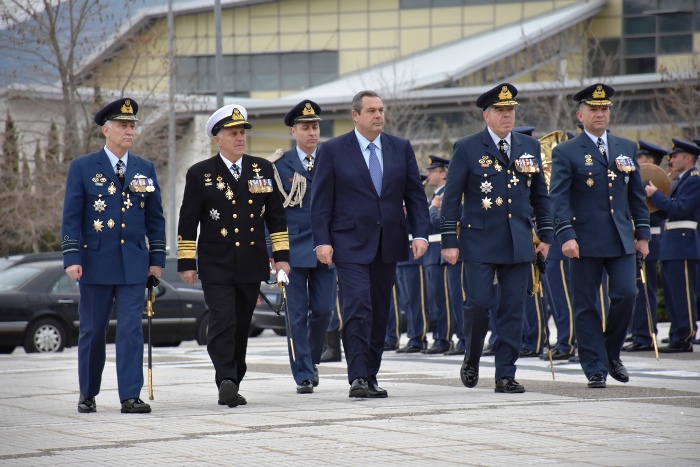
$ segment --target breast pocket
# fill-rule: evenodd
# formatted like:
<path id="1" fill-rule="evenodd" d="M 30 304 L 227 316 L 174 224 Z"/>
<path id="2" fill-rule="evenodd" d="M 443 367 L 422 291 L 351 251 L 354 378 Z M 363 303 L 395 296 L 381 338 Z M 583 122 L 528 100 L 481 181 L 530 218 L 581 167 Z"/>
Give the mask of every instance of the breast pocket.
<path id="1" fill-rule="evenodd" d="M 575 182 L 579 190 L 583 189 L 584 190 L 597 191 L 605 188 L 605 174 L 600 167 L 579 167 L 577 171 L 577 176 Z"/>

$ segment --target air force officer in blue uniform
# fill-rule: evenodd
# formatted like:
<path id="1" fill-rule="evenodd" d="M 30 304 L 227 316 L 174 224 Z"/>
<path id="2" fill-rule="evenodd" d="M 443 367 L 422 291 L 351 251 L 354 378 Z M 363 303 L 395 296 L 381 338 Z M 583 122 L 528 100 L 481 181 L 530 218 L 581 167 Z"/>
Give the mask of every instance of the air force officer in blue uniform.
<path id="1" fill-rule="evenodd" d="M 332 139 L 320 146 L 312 194 L 311 216 L 313 240 L 319 261 L 324 264 L 335 262 L 339 282 L 340 300 L 344 321 L 342 336 L 347 362 L 351 397 L 387 397 L 387 391 L 378 386 L 377 377 L 383 353 L 392 287 L 395 281 L 396 263 L 407 260 L 410 248 L 416 260 L 427 250 L 429 214 L 414 152 L 409 141 L 382 132 L 384 124 L 384 106 L 378 94 L 372 91 L 361 91 L 353 97 L 352 112 L 355 128 L 348 133 Z M 415 240 L 409 246 L 408 225 Z"/>
<path id="2" fill-rule="evenodd" d="M 664 195 L 651 183 L 644 188 L 651 203 L 660 209 L 660 213 L 666 218 L 662 235 L 660 252 L 661 268 L 666 307 L 671 320 L 670 341 L 667 346 L 659 348 L 659 352 L 668 353 L 692 352 L 697 320 L 697 303 L 696 299 L 700 259 L 700 237 L 697 224 L 700 220 L 700 175 L 695 167 L 697 159 L 700 154 L 700 147 L 683 140 L 673 139 L 673 148 L 669 154 L 669 166 L 671 173 L 677 177 L 669 197 Z"/>
<path id="3" fill-rule="evenodd" d="M 292 373 L 297 384 L 297 394 L 312 393 L 314 386 L 318 386 L 318 375 L 316 367 L 320 362 L 324 339 L 335 305 L 336 278 L 334 265 L 320 264 L 313 249 L 310 208 L 314 166 L 320 134 L 319 127 L 321 108 L 314 101 L 304 100 L 289 111 L 284 118 L 284 123 L 289 126 L 296 143 L 295 147 L 279 156 L 275 155 L 269 159 L 274 165 L 276 182 L 282 194 L 288 227 L 290 247 L 290 271 L 287 289 L 288 311 L 286 316 L 292 334 L 287 336 L 289 355 Z"/>
<path id="4" fill-rule="evenodd" d="M 488 126 L 482 131 L 458 140 L 455 144 L 442 203 L 442 255 L 451 264 L 455 264 L 461 251 L 464 262 L 466 300 L 464 304 L 464 328 L 466 351 L 460 374 L 463 384 L 473 389 L 479 380 L 479 365 L 484 339 L 488 330 L 489 310 L 495 308 L 498 336 L 495 354 L 495 392 L 522 393 L 526 388 L 515 380 L 516 364 L 521 348 L 530 263 L 535 260 L 535 253 L 541 253 L 546 258 L 552 239 L 552 223 L 546 183 L 541 168 L 539 143 L 535 138 L 513 132 L 517 90 L 512 84 L 503 83 L 481 95 L 476 101 Z M 533 223 L 531 217 L 534 209 L 540 243 L 535 249 L 532 239 Z M 495 296 L 493 284 L 495 275 L 499 278 L 500 300 Z M 463 213 L 460 220 L 460 205 L 464 196 Z M 459 238 L 456 230 L 460 221 Z"/>
<path id="5" fill-rule="evenodd" d="M 80 330 L 78 352 L 80 397 L 77 410 L 82 413 L 96 412 L 95 396 L 99 393 L 105 361 L 106 335 L 114 300 L 117 306 L 116 361 L 119 395 L 123 413 L 148 413 L 152 409 L 138 397 L 144 381 L 142 320 L 145 287 L 149 274 L 159 278 L 165 263 L 165 225 L 159 188 L 153 163 L 129 153 L 135 134 L 138 106 L 134 99 L 124 98 L 107 105 L 94 116 L 95 123 L 101 127 L 107 143 L 101 151 L 75 158 L 70 164 L 67 180 L 62 223 L 62 243 L 65 271 L 72 279 L 79 280 L 81 297 L 79 305 Z"/>
<path id="6" fill-rule="evenodd" d="M 637 146 L 635 142 L 608 134 L 607 129 L 610 118 L 611 97 L 615 91 L 609 86 L 598 83 L 584 89 L 572 97 L 578 103 L 577 118 L 583 123 L 584 131 L 576 137 L 554 147 L 550 193 L 555 221 L 555 232 L 562 245 L 562 252 L 570 259 L 575 326 L 581 366 L 591 388 L 605 388 L 608 374 L 618 381 L 627 382 L 630 376 L 619 358 L 634 306 L 637 293 L 635 252 L 648 255 L 650 232 L 649 214 L 637 162 Z M 604 331 L 600 312 L 596 308 L 596 293 L 599 289 L 603 270 L 608 273 L 610 306 Z"/>

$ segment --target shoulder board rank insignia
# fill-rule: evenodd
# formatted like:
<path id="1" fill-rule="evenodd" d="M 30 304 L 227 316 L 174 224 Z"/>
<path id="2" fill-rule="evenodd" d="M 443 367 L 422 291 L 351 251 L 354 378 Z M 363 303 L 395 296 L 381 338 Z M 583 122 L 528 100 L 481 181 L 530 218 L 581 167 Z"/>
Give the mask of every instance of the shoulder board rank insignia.
<path id="1" fill-rule="evenodd" d="M 696 169 L 694 169 L 690 172 L 690 176 L 700 176 L 700 172 Z"/>
<path id="2" fill-rule="evenodd" d="M 628 173 L 637 170 L 632 159 L 624 155 L 619 155 L 615 160 L 616 165 L 619 171 L 624 173 Z"/>
<path id="3" fill-rule="evenodd" d="M 522 173 L 539 173 L 540 169 L 536 158 L 532 155 L 528 153 L 525 153 L 515 160 L 516 171 L 517 170 Z"/>

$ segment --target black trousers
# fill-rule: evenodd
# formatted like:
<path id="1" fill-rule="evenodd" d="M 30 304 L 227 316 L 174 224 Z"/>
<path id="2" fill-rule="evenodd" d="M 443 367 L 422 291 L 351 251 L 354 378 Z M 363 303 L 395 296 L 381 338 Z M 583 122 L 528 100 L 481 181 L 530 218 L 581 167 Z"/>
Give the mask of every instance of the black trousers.
<path id="1" fill-rule="evenodd" d="M 249 329 L 256 303 L 260 290 L 260 282 L 237 284 L 224 284 L 203 282 L 202 286 L 205 300 L 209 309 L 209 323 L 207 341 L 207 349 L 215 369 L 215 379 L 218 388 L 222 380 L 229 379 L 235 382 L 239 387 L 247 368 L 245 361 Z"/>

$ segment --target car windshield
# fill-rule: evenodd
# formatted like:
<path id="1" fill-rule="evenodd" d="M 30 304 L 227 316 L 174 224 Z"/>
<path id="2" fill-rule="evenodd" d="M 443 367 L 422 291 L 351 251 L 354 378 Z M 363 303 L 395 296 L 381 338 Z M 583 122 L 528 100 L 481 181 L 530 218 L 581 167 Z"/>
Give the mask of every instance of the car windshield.
<path id="1" fill-rule="evenodd" d="M 42 269 L 29 266 L 17 266 L 0 272 L 0 292 L 4 292 L 18 289 L 30 280 L 38 275 L 42 272 Z"/>

